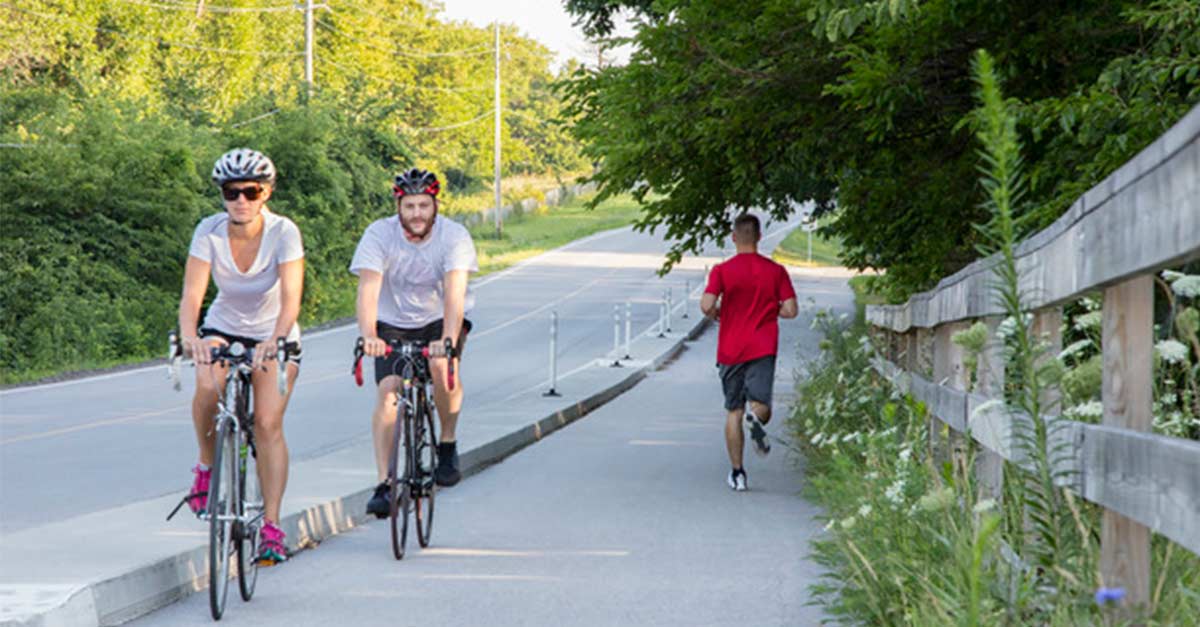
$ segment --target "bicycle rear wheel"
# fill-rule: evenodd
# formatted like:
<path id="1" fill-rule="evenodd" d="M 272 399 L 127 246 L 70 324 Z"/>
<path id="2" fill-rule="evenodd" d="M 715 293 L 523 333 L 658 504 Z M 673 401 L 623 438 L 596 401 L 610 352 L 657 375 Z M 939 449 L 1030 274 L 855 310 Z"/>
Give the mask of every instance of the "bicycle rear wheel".
<path id="1" fill-rule="evenodd" d="M 393 433 L 393 441 L 388 473 L 391 535 L 394 558 L 400 560 L 404 558 L 408 521 L 408 511 L 410 504 L 407 477 L 408 458 L 407 454 L 408 426 L 409 421 L 402 406 L 399 410 Z"/>
<path id="2" fill-rule="evenodd" d="M 428 547 L 431 539 L 434 508 L 435 486 L 433 473 L 436 466 L 436 432 L 434 426 L 433 412 L 428 400 L 422 393 L 419 405 L 421 410 L 413 422 L 414 436 L 414 454 L 415 480 L 412 484 L 414 493 L 414 506 L 418 543 L 423 548 Z"/>
<path id="3" fill-rule="evenodd" d="M 255 590 L 259 567 L 257 559 L 259 547 L 259 533 L 262 523 L 263 504 L 256 464 L 256 457 L 249 440 L 249 434 L 243 433 L 242 442 L 239 448 L 239 490 L 241 497 L 239 511 L 240 517 L 237 544 L 237 559 L 239 588 L 242 599 L 248 602 L 252 597 Z"/>
<path id="4" fill-rule="evenodd" d="M 237 451 L 235 435 L 228 420 L 221 420 L 215 440 L 213 465 L 208 494 L 207 508 L 210 519 L 209 575 L 210 609 L 214 620 L 219 620 L 223 613 L 227 597 L 230 569 L 229 558 L 232 551 L 232 530 L 238 497 L 237 490 Z"/>

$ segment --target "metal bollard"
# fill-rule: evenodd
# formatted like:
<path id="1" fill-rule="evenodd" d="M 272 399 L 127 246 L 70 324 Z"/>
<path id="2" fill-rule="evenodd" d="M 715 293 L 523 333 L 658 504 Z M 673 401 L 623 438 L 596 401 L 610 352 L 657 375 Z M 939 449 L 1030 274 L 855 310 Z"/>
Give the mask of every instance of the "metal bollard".
<path id="1" fill-rule="evenodd" d="M 673 310 L 673 288 L 669 287 L 666 291 L 666 332 L 668 333 L 672 332 L 671 325 L 671 318 Z"/>
<path id="2" fill-rule="evenodd" d="M 631 302 L 627 301 L 625 305 L 625 353 L 624 360 L 631 360 L 631 349 L 632 309 Z"/>
<path id="3" fill-rule="evenodd" d="M 659 312 L 658 330 L 659 330 L 657 337 L 660 338 L 665 338 L 666 327 L 665 322 L 665 313 L 666 305 L 665 300 L 660 301 Z"/>
<path id="4" fill-rule="evenodd" d="M 682 316 L 683 319 L 689 319 L 688 310 L 690 307 L 690 296 L 691 292 L 690 283 L 690 279 L 685 280 L 685 286 L 684 301 L 685 307 Z"/>
<path id="5" fill-rule="evenodd" d="M 556 390 L 557 378 L 557 344 L 558 322 L 558 315 L 555 310 L 551 315 L 550 338 L 550 359 L 549 363 L 550 375 L 550 388 L 547 392 L 543 393 L 543 397 L 558 397 L 562 395 Z"/>
<path id="6" fill-rule="evenodd" d="M 614 324 L 613 337 L 613 351 L 614 360 L 610 367 L 622 367 L 620 360 L 620 306 L 614 303 L 613 310 L 613 320 Z"/>

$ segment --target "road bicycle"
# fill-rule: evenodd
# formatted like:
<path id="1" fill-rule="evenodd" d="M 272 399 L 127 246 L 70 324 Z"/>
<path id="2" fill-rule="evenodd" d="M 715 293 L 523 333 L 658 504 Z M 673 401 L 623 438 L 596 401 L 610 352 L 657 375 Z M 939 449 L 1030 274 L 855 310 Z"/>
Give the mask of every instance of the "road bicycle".
<path id="1" fill-rule="evenodd" d="M 226 368 L 224 390 L 218 400 L 218 411 L 214 421 L 215 441 L 209 488 L 207 492 L 185 496 L 166 518 L 170 520 L 190 499 L 207 496 L 207 506 L 197 517 L 209 523 L 209 593 L 210 609 L 214 620 L 219 620 L 224 612 L 230 573 L 230 557 L 234 555 L 240 594 L 244 601 L 249 601 L 254 594 L 258 573 L 257 557 L 264 510 L 256 463 L 252 386 L 254 348 L 235 343 L 210 348 L 212 363 Z M 171 333 L 169 341 L 169 375 L 176 390 L 181 390 L 180 373 L 183 352 L 176 333 Z M 287 395 L 287 359 L 290 349 L 284 338 L 279 338 L 276 345 L 277 383 L 281 395 Z"/>
<path id="2" fill-rule="evenodd" d="M 433 473 L 437 463 L 437 441 L 434 416 L 435 408 L 431 402 L 433 385 L 428 361 L 431 356 L 449 358 L 448 388 L 454 390 L 454 360 L 457 352 L 449 338 L 441 342 L 429 343 L 418 341 L 394 340 L 388 343 L 387 356 L 397 351 L 401 358 L 395 361 L 392 374 L 400 376 L 401 387 L 397 395 L 397 417 L 393 435 L 387 478 L 392 546 L 394 557 L 398 560 L 403 559 L 407 540 L 409 513 L 413 514 L 418 542 L 423 549 L 429 545 L 432 532 L 435 492 Z M 358 386 L 363 386 L 362 362 L 364 355 L 363 340 L 360 336 L 356 342 L 352 373 Z"/>

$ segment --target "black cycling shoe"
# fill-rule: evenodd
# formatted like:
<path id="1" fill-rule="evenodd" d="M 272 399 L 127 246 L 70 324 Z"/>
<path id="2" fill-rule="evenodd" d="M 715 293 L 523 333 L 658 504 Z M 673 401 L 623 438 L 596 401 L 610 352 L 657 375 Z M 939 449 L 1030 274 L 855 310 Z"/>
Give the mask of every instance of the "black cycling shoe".
<path id="1" fill-rule="evenodd" d="M 459 461 L 455 442 L 438 443 L 438 463 L 434 473 L 434 478 L 437 485 L 444 487 L 453 486 L 460 482 L 462 477 L 459 467 Z"/>
<path id="2" fill-rule="evenodd" d="M 390 489 L 387 480 L 378 484 L 371 499 L 368 501 L 366 509 L 367 514 L 372 514 L 380 519 L 387 518 L 390 514 L 390 508 L 389 497 Z"/>

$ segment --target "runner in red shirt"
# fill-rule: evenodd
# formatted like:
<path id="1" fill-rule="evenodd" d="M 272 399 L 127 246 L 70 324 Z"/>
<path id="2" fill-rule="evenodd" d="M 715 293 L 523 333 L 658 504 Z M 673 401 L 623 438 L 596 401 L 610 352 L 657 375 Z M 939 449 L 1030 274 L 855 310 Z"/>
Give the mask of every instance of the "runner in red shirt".
<path id="1" fill-rule="evenodd" d="M 758 217 L 743 213 L 734 222 L 732 237 L 738 254 L 712 269 L 701 303 L 702 313 L 719 322 L 717 361 L 723 387 L 727 417 L 725 432 L 728 452 L 732 466 L 728 479 L 729 486 L 736 491 L 746 491 L 746 474 L 743 467 L 744 434 L 741 426 L 744 419 L 759 455 L 766 455 L 771 450 L 764 427 L 771 417 L 771 402 L 779 332 L 778 318 L 796 318 L 798 311 L 796 296 L 786 268 L 756 252 L 761 230 Z"/>

